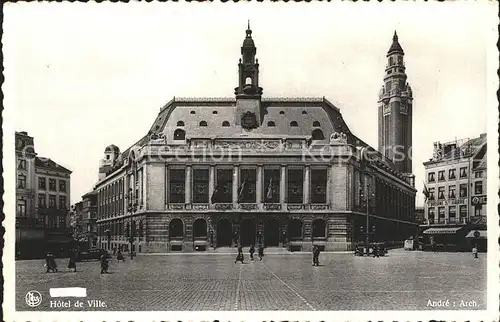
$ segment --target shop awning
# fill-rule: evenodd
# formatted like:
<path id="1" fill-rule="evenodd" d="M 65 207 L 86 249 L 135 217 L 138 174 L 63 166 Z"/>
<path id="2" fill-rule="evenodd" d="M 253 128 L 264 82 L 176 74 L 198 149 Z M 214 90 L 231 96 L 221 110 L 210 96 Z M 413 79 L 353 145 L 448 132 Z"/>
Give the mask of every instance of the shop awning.
<path id="1" fill-rule="evenodd" d="M 430 228 L 428 229 L 423 232 L 424 234 L 433 235 L 452 234 L 454 234 L 463 227 L 448 227 L 440 228 L 434 227 L 436 228 Z"/>
<path id="2" fill-rule="evenodd" d="M 472 230 L 467 234 L 465 238 L 475 238 L 474 233 L 476 231 L 478 231 L 480 235 L 478 238 L 481 239 L 487 239 L 487 231 L 485 230 Z"/>

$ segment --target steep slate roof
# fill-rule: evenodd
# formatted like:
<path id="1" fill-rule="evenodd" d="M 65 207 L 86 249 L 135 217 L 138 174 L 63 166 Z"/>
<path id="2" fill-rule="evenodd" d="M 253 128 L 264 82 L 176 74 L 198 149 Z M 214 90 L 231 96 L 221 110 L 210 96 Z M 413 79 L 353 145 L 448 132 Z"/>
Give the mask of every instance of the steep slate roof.
<path id="1" fill-rule="evenodd" d="M 70 173 L 72 173 L 72 171 L 58 164 L 49 158 L 37 157 L 35 159 L 35 166 L 37 167 L 51 169 L 61 172 Z"/>

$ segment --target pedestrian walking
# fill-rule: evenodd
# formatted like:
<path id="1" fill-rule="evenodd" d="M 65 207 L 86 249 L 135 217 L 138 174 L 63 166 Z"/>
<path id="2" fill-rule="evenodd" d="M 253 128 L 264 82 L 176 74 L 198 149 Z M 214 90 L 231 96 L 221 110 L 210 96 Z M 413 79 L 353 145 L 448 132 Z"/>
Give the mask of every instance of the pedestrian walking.
<path id="1" fill-rule="evenodd" d="M 243 250 L 241 246 L 238 246 L 238 253 L 235 261 L 235 265 L 240 260 L 243 265 L 244 259 Z"/>
<path id="2" fill-rule="evenodd" d="M 76 254 L 76 250 L 70 250 L 69 257 L 68 269 L 73 269 L 73 272 L 76 272 L 76 259 L 77 255 Z"/>
<path id="3" fill-rule="evenodd" d="M 108 269 L 109 265 L 107 257 L 104 253 L 100 258 L 101 270 L 101 274 L 106 274 L 108 273 Z"/>
<path id="4" fill-rule="evenodd" d="M 253 244 L 252 244 L 249 250 L 251 260 L 252 260 L 253 262 L 254 258 L 253 254 L 255 253 L 255 249 Z"/>
<path id="5" fill-rule="evenodd" d="M 261 260 L 262 262 L 262 260 L 264 256 L 264 248 L 262 244 L 259 244 L 258 253 L 260 262 Z"/>
<path id="6" fill-rule="evenodd" d="M 376 243 L 373 247 L 373 255 L 374 259 L 376 257 L 378 258 L 380 253 L 379 248 L 379 247 Z"/>
<path id="7" fill-rule="evenodd" d="M 320 251 L 318 246 L 316 245 L 314 245 L 313 250 L 313 266 L 319 266 L 319 257 Z"/>
<path id="8" fill-rule="evenodd" d="M 478 250 L 477 246 L 475 246 L 472 248 L 472 252 L 474 256 L 474 258 L 478 258 Z"/>
<path id="9" fill-rule="evenodd" d="M 113 249 L 113 257 L 115 255 L 117 251 L 117 247 L 115 246 Z"/>
<path id="10" fill-rule="evenodd" d="M 46 272 L 52 271 L 53 273 L 57 272 L 57 265 L 55 261 L 54 254 L 53 256 L 52 252 L 47 252 L 46 257 Z"/>
<path id="11" fill-rule="evenodd" d="M 120 249 L 118 249 L 117 254 L 117 261 L 123 261 L 124 263 L 125 259 Z"/>

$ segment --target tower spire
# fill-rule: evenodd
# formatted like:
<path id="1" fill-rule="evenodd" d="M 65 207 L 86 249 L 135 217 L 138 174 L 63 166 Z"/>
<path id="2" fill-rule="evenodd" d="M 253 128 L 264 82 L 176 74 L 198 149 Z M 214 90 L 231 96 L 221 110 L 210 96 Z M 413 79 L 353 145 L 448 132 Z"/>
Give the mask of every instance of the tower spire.
<path id="1" fill-rule="evenodd" d="M 396 29 L 394 32 L 392 45 L 391 46 L 387 54 L 388 55 L 392 54 L 393 53 L 399 53 L 404 55 L 404 52 L 398 40 L 398 37 Z"/>

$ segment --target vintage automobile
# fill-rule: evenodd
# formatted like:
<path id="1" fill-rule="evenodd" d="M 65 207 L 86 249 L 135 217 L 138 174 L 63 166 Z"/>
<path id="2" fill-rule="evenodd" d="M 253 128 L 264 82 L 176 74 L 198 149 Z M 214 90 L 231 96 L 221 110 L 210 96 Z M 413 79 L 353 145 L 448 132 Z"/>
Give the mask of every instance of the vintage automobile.
<path id="1" fill-rule="evenodd" d="M 355 256 L 374 256 L 374 251 L 378 249 L 378 252 L 379 256 L 383 256 L 388 253 L 387 247 L 385 243 L 383 242 L 378 242 L 376 243 L 369 243 L 367 248 L 365 244 L 366 243 L 360 243 L 356 245 L 354 253 Z"/>
<path id="2" fill-rule="evenodd" d="M 108 252 L 106 250 L 97 248 L 93 248 L 86 250 L 78 253 L 77 261 L 92 260 L 99 260 L 101 257 L 101 255 L 104 255 L 109 258 L 110 256 Z"/>

